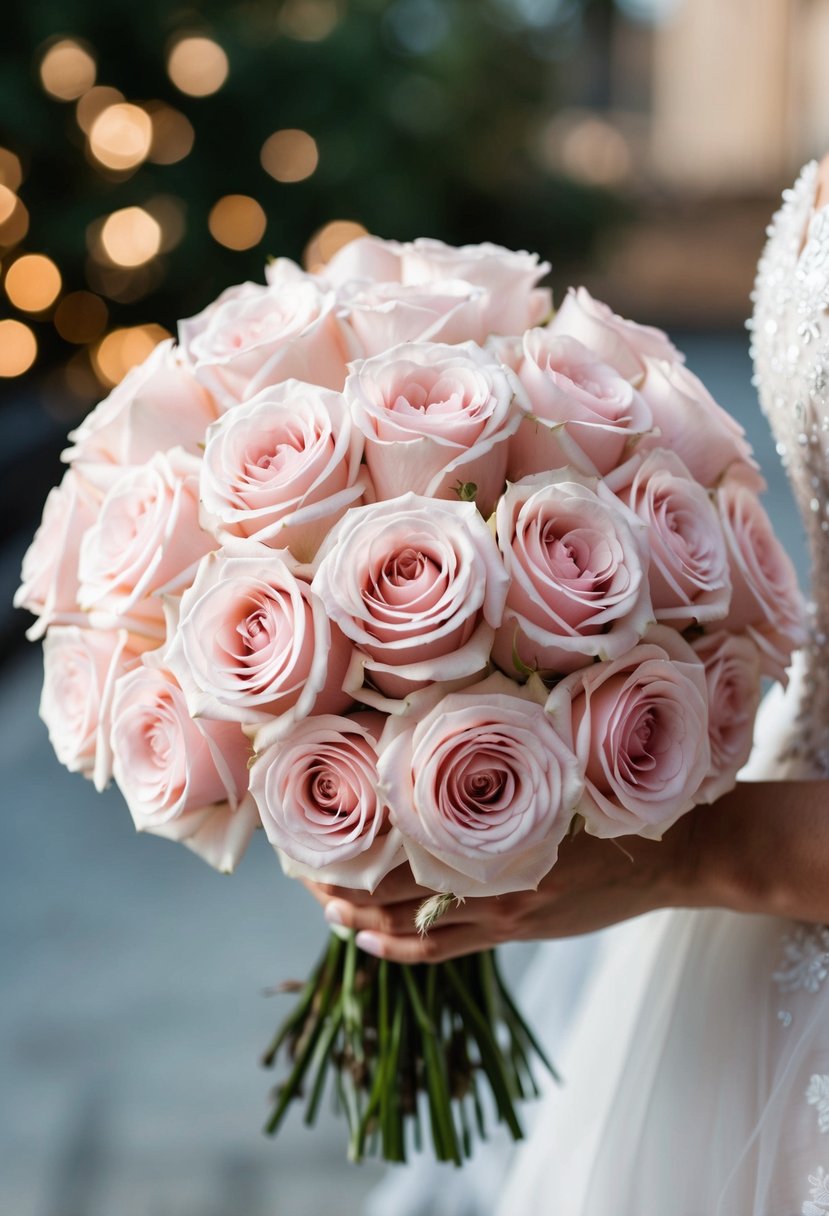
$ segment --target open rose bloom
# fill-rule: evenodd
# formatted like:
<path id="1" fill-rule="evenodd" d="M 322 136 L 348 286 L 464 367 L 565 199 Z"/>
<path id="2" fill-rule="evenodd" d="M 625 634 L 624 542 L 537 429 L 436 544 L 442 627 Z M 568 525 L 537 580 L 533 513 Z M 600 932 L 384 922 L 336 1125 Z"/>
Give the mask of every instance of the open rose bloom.
<path id="1" fill-rule="evenodd" d="M 746 438 L 660 331 L 623 319 L 579 287 L 554 311 L 539 257 L 487 244 L 454 248 L 432 239 L 401 243 L 364 236 L 312 274 L 283 258 L 270 263 L 264 283 L 232 286 L 131 372 L 70 436 L 64 480 L 50 494 L 14 600 L 36 617 L 28 636 L 43 640 L 45 675 L 41 713 L 59 760 L 101 788 L 116 780 L 138 830 L 181 842 L 219 870 L 232 871 L 260 826 L 287 875 L 372 891 L 395 866 L 407 865 L 438 902 L 532 889 L 545 880 L 568 833 L 659 838 L 683 813 L 728 791 L 749 754 L 763 676 L 783 679 L 794 650 L 804 642 L 803 608 L 792 567 L 759 500 L 763 484 Z M 351 1155 L 360 1158 L 374 1134 L 386 1158 L 400 1157 L 406 1113 L 395 1099 L 395 1062 L 385 1055 L 398 1016 L 428 1080 L 437 1156 L 457 1162 L 465 1151 L 454 1121 L 471 1077 L 444 1091 L 417 1032 L 425 1006 L 471 1036 L 466 1068 L 493 1068 L 500 1041 L 469 1014 L 469 991 L 495 992 L 492 1017 L 519 1056 L 533 1048 L 485 955 L 430 979 L 376 964 L 336 937 L 285 1042 L 318 1044 L 316 1061 L 363 1061 L 351 1115 Z M 275 1129 L 312 1060 L 301 1057 L 270 1123 Z M 517 1128 L 503 1073 L 493 1086 L 502 1119 Z M 381 1048 L 366 1056 L 362 1024 Z M 309 1085 L 313 1112 L 323 1081 Z"/>

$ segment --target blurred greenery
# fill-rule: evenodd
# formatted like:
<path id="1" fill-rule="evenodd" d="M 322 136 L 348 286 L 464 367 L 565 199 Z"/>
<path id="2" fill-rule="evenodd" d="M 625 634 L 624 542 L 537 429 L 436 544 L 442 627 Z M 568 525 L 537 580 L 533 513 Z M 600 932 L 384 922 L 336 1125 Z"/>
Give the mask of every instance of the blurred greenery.
<path id="1" fill-rule="evenodd" d="M 598 232 L 624 215 L 621 203 L 608 193 L 567 180 L 544 165 L 539 132 L 561 103 L 564 79 L 573 102 L 573 57 L 581 56 L 575 101 L 587 104 L 603 100 L 602 46 L 612 6 L 610 0 L 219 0 L 187 5 L 153 0 L 16 0 L 3 8 L 0 50 L 0 143 L 20 156 L 25 170 L 20 195 L 31 215 L 30 230 L 18 250 L 48 253 L 60 267 L 66 292 L 88 286 L 87 228 L 116 209 L 170 195 L 184 204 L 186 224 L 179 244 L 134 275 L 120 300 L 109 299 L 110 327 L 156 321 L 173 330 L 176 318 L 197 311 L 229 283 L 260 277 L 266 255 L 300 257 L 313 232 L 332 219 L 351 219 L 382 235 L 404 239 L 429 234 L 456 243 L 489 239 L 508 246 L 535 249 L 562 266 L 587 257 Z M 108 172 L 88 157 L 73 103 L 52 99 L 41 86 L 38 65 L 49 42 L 60 36 L 85 40 L 97 60 L 97 83 L 119 88 L 129 102 L 165 101 L 186 115 L 196 131 L 192 153 L 175 165 L 143 164 L 130 173 Z M 229 55 L 229 76 L 220 91 L 200 99 L 179 93 L 166 73 L 167 52 L 178 35 L 196 32 L 214 38 Z M 215 202 L 226 193 L 248 194 L 262 203 L 268 222 L 264 239 L 252 249 L 236 253 L 217 243 L 208 232 L 207 217 Z M 260 148 L 272 131 L 300 127 L 318 141 L 318 170 L 302 182 L 278 183 L 261 168 Z M 57 337 L 48 314 L 33 321 L 42 353 L 37 368 L 61 363 L 75 349 Z"/>

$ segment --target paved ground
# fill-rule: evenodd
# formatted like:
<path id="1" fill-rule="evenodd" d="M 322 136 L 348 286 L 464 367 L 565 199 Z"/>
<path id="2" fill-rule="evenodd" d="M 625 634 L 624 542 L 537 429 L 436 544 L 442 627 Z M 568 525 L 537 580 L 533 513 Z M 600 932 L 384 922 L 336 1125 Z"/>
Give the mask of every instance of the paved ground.
<path id="1" fill-rule="evenodd" d="M 5 1216 L 346 1216 L 360 1212 L 361 1198 L 378 1174 L 377 1168 L 345 1166 L 340 1128 L 329 1119 L 312 1135 L 295 1119 L 273 1143 L 260 1135 L 269 1077 L 256 1060 L 284 1006 L 261 995 L 264 986 L 287 976 L 301 976 L 325 938 L 319 917 L 301 888 L 284 880 L 265 842 L 259 838 L 233 881 L 217 876 L 186 850 L 149 837 L 136 837 L 117 792 L 97 798 L 88 784 L 58 767 L 36 715 L 40 658 L 34 649 L 6 665 L 0 685 L 0 787 L 3 791 L 0 870 L 0 1212 Z M 748 427 L 771 482 L 768 506 L 787 545 L 802 564 L 800 531 L 753 397 L 743 345 L 737 338 L 685 341 L 691 364 Z"/>

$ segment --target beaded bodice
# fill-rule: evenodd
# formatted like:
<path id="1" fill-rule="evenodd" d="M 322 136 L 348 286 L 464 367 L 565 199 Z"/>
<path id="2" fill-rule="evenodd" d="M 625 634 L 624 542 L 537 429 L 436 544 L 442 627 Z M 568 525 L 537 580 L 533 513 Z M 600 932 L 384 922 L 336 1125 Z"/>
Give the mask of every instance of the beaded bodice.
<path id="1" fill-rule="evenodd" d="M 789 745 L 789 759 L 796 753 L 806 770 L 829 775 L 829 313 L 829 208 L 813 209 L 819 169 L 814 161 L 805 167 L 794 187 L 784 193 L 783 204 L 769 227 L 767 245 L 759 264 L 754 296 L 754 316 L 751 325 L 755 383 L 804 522 L 810 551 L 812 594 L 810 639 L 805 650 L 805 672 L 801 689 L 797 729 Z"/>

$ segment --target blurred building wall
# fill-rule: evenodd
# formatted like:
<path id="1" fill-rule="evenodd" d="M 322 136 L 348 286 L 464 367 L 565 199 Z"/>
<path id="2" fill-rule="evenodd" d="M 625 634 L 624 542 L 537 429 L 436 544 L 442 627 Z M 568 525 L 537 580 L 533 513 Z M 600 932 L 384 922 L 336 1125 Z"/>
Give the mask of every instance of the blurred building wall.
<path id="1" fill-rule="evenodd" d="M 665 183 L 681 189 L 722 194 L 762 193 L 787 179 L 802 161 L 829 148 L 829 0 L 680 0 L 671 19 L 657 27 L 654 37 L 652 140 L 653 170 Z"/>

